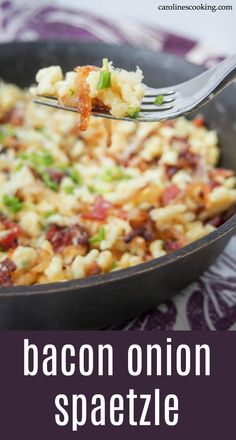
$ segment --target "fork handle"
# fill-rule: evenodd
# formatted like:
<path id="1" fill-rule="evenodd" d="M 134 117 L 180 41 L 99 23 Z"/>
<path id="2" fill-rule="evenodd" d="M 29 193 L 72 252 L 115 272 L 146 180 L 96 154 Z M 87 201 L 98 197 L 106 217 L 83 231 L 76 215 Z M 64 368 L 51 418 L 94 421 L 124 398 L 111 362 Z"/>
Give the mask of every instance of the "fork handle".
<path id="1" fill-rule="evenodd" d="M 217 86 L 216 91 L 217 93 L 224 89 L 226 86 L 236 79 L 236 54 L 229 57 L 215 67 L 216 74 L 216 78 Z"/>

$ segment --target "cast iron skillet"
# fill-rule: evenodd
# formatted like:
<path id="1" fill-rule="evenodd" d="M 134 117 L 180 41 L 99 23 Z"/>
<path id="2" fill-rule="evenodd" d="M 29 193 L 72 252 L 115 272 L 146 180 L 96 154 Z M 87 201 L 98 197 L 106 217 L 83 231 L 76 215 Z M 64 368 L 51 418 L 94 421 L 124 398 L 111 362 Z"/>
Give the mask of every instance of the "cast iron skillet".
<path id="1" fill-rule="evenodd" d="M 157 305 L 167 299 L 193 281 L 213 262 L 223 249 L 235 230 L 236 222 L 236 214 L 230 220 L 206 237 L 171 254 L 131 268 L 104 275 L 66 282 L 22 287 L 0 288 L 0 329 L 95 329 L 118 324 Z M 188 79 L 200 73 L 203 69 L 171 55 L 155 53 L 147 50 L 90 43 L 83 43 L 68 41 L 43 41 L 39 42 L 13 43 L 0 45 L 0 75 L 5 81 L 12 82 L 24 87 L 28 86 L 33 82 L 36 72 L 40 67 L 58 63 L 66 70 L 80 64 L 98 64 L 104 56 L 114 61 L 115 65 L 131 70 L 138 64 L 144 73 L 146 84 L 155 87 L 168 86 Z M 222 166 L 236 169 L 236 88 L 233 84 L 203 111 L 210 128 L 215 128 L 219 132 L 222 148 Z"/>

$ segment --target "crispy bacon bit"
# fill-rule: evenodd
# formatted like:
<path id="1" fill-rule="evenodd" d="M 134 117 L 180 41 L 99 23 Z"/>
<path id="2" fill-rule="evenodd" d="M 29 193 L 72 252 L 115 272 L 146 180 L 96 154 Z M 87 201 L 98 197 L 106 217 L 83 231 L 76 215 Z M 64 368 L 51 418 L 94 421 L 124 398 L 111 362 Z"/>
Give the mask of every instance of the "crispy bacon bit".
<path id="1" fill-rule="evenodd" d="M 14 262 L 8 258 L 7 258 L 0 262 L 0 285 L 4 287 L 8 287 L 12 285 L 11 274 L 16 268 L 16 266 Z"/>
<path id="2" fill-rule="evenodd" d="M 9 249 L 17 246 L 18 240 L 18 230 L 15 228 L 12 229 L 8 232 L 0 237 L 0 248 L 4 250 L 5 251 L 9 250 Z"/>
<path id="3" fill-rule="evenodd" d="M 95 261 L 93 261 L 87 269 L 86 272 L 86 276 L 88 276 L 97 275 L 101 273 L 101 269 L 97 262 Z"/>
<path id="4" fill-rule="evenodd" d="M 119 209 L 114 209 L 113 214 L 119 218 L 124 219 L 122 220 L 127 220 L 128 218 L 128 212 L 122 209 L 123 208 L 117 208 Z"/>
<path id="5" fill-rule="evenodd" d="M 223 224 L 224 221 L 223 220 L 222 215 L 218 215 L 208 221 L 207 223 L 217 228 L 218 227 Z"/>
<path id="6" fill-rule="evenodd" d="M 228 178 L 232 176 L 233 176 L 234 172 L 232 170 L 221 168 L 216 168 L 212 170 L 211 170 L 210 174 L 213 180 L 218 177 Z"/>
<path id="7" fill-rule="evenodd" d="M 94 112 L 100 112 L 104 113 L 109 114 L 110 109 L 102 102 L 99 99 L 95 98 L 94 98 L 92 102 L 92 107 Z M 107 122 L 107 119 L 104 119 L 104 124 L 106 120 Z M 109 119 L 108 120 L 109 122 Z"/>
<path id="8" fill-rule="evenodd" d="M 147 170 L 149 166 L 147 162 L 145 160 L 141 160 L 138 166 L 139 166 L 140 170 L 144 172 L 145 171 Z"/>
<path id="9" fill-rule="evenodd" d="M 86 230 L 83 226 L 79 225 L 75 225 L 67 227 L 60 227 L 56 225 L 51 225 L 48 230 L 46 235 L 47 239 L 52 245 L 55 252 L 61 252 L 66 246 L 73 245 L 82 245 L 86 246 L 88 244 L 88 240 L 89 236 Z"/>
<path id="10" fill-rule="evenodd" d="M 211 189 L 212 190 L 221 185 L 220 184 L 220 183 L 216 181 L 212 180 L 209 182 L 209 185 Z"/>
<path id="11" fill-rule="evenodd" d="M 174 228 L 166 227 L 162 232 L 162 239 L 164 240 L 164 244 L 163 246 L 166 251 L 171 251 L 169 252 L 175 251 L 179 249 L 184 246 L 184 239 L 182 234 Z"/>
<path id="12" fill-rule="evenodd" d="M 199 215 L 204 211 L 205 207 L 205 203 L 199 203 L 196 209 L 195 210 L 195 214 L 198 215 Z"/>
<path id="13" fill-rule="evenodd" d="M 149 218 L 149 213 L 146 211 L 137 209 L 132 211 L 129 214 L 129 220 L 130 224 L 133 229 L 137 229 L 142 226 L 147 222 Z"/>
<path id="14" fill-rule="evenodd" d="M 0 237 L 0 248 L 1 248 L 5 251 L 6 251 L 13 247 L 17 246 L 18 241 L 18 237 L 21 231 L 20 227 L 14 222 L 9 219 L 8 218 L 5 214 L 1 213 L 0 216 L 0 221 L 4 227 L 4 228 L 8 230 L 8 232 Z"/>
<path id="15" fill-rule="evenodd" d="M 200 116 L 198 116 L 192 121 L 195 126 L 198 127 L 202 127 L 206 124 L 205 123 L 204 117 L 199 115 Z"/>
<path id="16" fill-rule="evenodd" d="M 164 189 L 162 196 L 162 203 L 164 206 L 168 204 L 169 204 L 170 201 L 176 198 L 180 191 L 177 185 L 173 184 Z"/>
<path id="17" fill-rule="evenodd" d="M 189 149 L 189 142 L 187 137 L 173 136 L 172 135 L 169 142 L 172 147 L 179 151 Z"/>
<path id="18" fill-rule="evenodd" d="M 167 120 L 162 122 L 163 126 L 171 127 L 175 127 L 175 125 L 176 125 L 174 120 Z"/>
<path id="19" fill-rule="evenodd" d="M 125 235 L 124 240 L 125 243 L 130 243 L 133 239 L 134 238 L 138 236 L 144 238 L 145 241 L 150 241 L 154 239 L 155 237 L 155 226 L 154 222 L 150 219 L 148 219 L 143 225 L 135 228 L 131 231 Z"/>
<path id="20" fill-rule="evenodd" d="M 8 218 L 6 214 L 2 213 L 0 213 L 0 221 L 6 230 L 7 229 L 11 229 L 13 228 L 18 230 L 18 232 L 19 234 L 21 230 L 19 225 L 13 221 Z"/>
<path id="21" fill-rule="evenodd" d="M 179 153 L 179 157 L 178 166 L 181 168 L 186 168 L 190 167 L 191 168 L 196 169 L 197 166 L 199 161 L 200 157 L 198 154 L 194 153 L 191 152 L 189 148 L 187 148 L 185 149 Z"/>
<path id="22" fill-rule="evenodd" d="M 110 210 L 111 206 L 110 202 L 106 201 L 102 196 L 98 195 L 96 197 L 94 205 L 93 205 L 91 210 L 82 214 L 83 218 L 93 220 L 98 220 L 100 221 L 105 220 L 109 213 L 109 208 Z"/>
<path id="23" fill-rule="evenodd" d="M 178 167 L 166 164 L 164 164 L 164 167 L 166 175 L 169 180 L 171 180 L 174 175 L 179 171 L 179 168 Z"/>
<path id="24" fill-rule="evenodd" d="M 65 175 L 66 174 L 61 171 L 54 169 L 47 169 L 46 171 L 49 176 L 51 180 L 57 184 L 60 184 L 61 181 Z"/>
<path id="25" fill-rule="evenodd" d="M 22 126 L 24 122 L 24 118 L 23 111 L 24 113 L 24 108 L 23 106 L 21 107 L 16 107 L 9 111 L 5 117 L 3 121 L 4 123 L 8 123 L 14 126 Z"/>
<path id="26" fill-rule="evenodd" d="M 86 80 L 90 72 L 97 69 L 95 66 L 83 66 L 81 67 L 79 66 L 74 69 L 78 74 L 77 78 L 77 82 L 78 110 L 80 114 L 80 124 L 79 128 L 81 132 L 87 129 L 89 120 L 92 110 L 92 100 L 89 93 L 89 87 Z"/>
<path id="27" fill-rule="evenodd" d="M 175 241 L 167 240 L 166 242 L 165 240 L 164 246 L 163 246 L 166 251 L 174 252 L 175 251 L 179 249 L 183 246 L 179 241 Z"/>

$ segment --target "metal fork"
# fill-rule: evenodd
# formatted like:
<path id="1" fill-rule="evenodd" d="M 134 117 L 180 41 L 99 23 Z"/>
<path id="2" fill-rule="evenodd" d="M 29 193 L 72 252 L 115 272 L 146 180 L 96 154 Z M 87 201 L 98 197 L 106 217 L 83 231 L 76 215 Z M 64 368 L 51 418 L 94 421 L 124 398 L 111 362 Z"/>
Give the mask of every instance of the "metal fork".
<path id="1" fill-rule="evenodd" d="M 211 100 L 236 78 L 236 55 L 233 55 L 209 70 L 197 76 L 192 79 L 174 86 L 156 89 L 146 86 L 146 91 L 143 99 L 138 117 L 135 121 L 150 122 L 154 122 L 163 120 L 172 119 L 191 112 L 201 107 L 206 104 Z M 55 97 L 38 96 L 33 102 L 55 108 L 77 112 L 76 108 L 69 107 L 61 105 Z M 127 120 L 129 121 L 134 119 L 128 117 L 116 118 L 114 116 L 100 112 L 92 112 L 93 116 L 112 119 Z M 163 96 L 163 100 L 162 104 L 153 104 L 157 96 Z"/>

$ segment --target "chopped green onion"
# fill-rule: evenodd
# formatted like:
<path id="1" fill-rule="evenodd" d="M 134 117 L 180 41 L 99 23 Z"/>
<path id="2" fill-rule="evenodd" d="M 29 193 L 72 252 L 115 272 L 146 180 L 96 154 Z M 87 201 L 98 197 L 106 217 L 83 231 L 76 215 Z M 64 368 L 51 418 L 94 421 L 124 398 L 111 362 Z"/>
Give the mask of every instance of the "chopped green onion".
<path id="1" fill-rule="evenodd" d="M 106 89 L 111 87 L 111 73 L 109 70 L 109 65 L 108 60 L 109 59 L 105 58 L 103 60 L 103 67 L 100 73 L 98 81 L 96 88 L 98 90 Z"/>
<path id="2" fill-rule="evenodd" d="M 58 191 L 58 184 L 51 179 L 47 172 L 43 171 L 41 172 L 40 173 L 40 174 L 45 185 L 46 186 L 53 191 L 56 192 Z"/>
<path id="3" fill-rule="evenodd" d="M 101 71 L 99 77 L 98 82 L 96 88 L 98 90 L 106 89 L 111 87 L 111 73 L 108 71 Z"/>
<path id="4" fill-rule="evenodd" d="M 69 175 L 73 182 L 79 185 L 81 185 L 82 181 L 82 180 L 81 176 L 80 176 L 78 171 L 76 169 L 72 169 L 69 171 Z"/>
<path id="5" fill-rule="evenodd" d="M 3 203 L 13 214 L 17 213 L 22 209 L 23 205 L 23 203 L 16 197 L 5 194 L 3 197 Z"/>
<path id="6" fill-rule="evenodd" d="M 19 156 L 22 160 L 28 160 L 32 166 L 36 167 L 36 168 L 41 165 L 48 166 L 49 166 L 53 165 L 54 161 L 53 157 L 49 151 L 45 150 L 40 154 L 35 152 L 25 153 L 20 153 Z"/>
<path id="7" fill-rule="evenodd" d="M 90 244 L 103 241 L 104 239 L 105 241 L 105 229 L 104 227 L 100 227 L 98 233 L 90 238 L 89 241 Z"/>
<path id="8" fill-rule="evenodd" d="M 164 96 L 162 95 L 158 95 L 155 99 L 154 104 L 157 105 L 162 105 L 164 101 Z"/>
<path id="9" fill-rule="evenodd" d="M 68 186 L 70 185 L 66 186 L 63 188 L 65 193 L 69 195 L 73 194 L 74 190 L 74 187 L 72 186 Z"/>
<path id="10" fill-rule="evenodd" d="M 15 167 L 14 171 L 17 172 L 21 170 L 24 166 L 25 165 L 21 162 L 19 162 Z"/>
<path id="11" fill-rule="evenodd" d="M 109 65 L 108 58 L 103 58 L 103 69 L 108 71 L 109 69 Z"/>
<path id="12" fill-rule="evenodd" d="M 54 161 L 53 157 L 48 151 L 44 151 L 44 152 L 41 157 L 41 159 L 43 163 L 45 166 L 49 166 L 53 165 Z"/>
<path id="13" fill-rule="evenodd" d="M 46 219 L 55 214 L 55 212 L 51 211 L 47 211 L 43 213 L 44 218 L 46 218 Z"/>
<path id="14" fill-rule="evenodd" d="M 105 170 L 101 177 L 102 180 L 109 183 L 118 180 L 126 180 L 130 179 L 130 176 L 126 175 L 123 171 L 121 167 L 117 166 L 115 166 Z"/>
<path id="15" fill-rule="evenodd" d="M 75 94 L 75 90 L 73 89 L 69 89 L 69 96 L 74 96 Z"/>
<path id="16" fill-rule="evenodd" d="M 0 137 L 0 142 L 3 143 L 8 137 L 16 135 L 15 134 L 15 130 L 10 124 L 6 124 L 1 126 Z"/>
<path id="17" fill-rule="evenodd" d="M 23 260 L 21 264 L 21 268 L 24 269 L 28 269 L 29 267 L 29 261 L 27 260 Z"/>
<path id="18" fill-rule="evenodd" d="M 36 127 L 36 131 L 40 132 L 42 134 L 47 138 L 48 138 L 50 141 L 51 137 L 46 131 L 44 127 Z"/>
<path id="19" fill-rule="evenodd" d="M 131 118 L 136 119 L 138 117 L 140 110 L 140 108 L 138 107 L 130 107 L 128 111 L 128 116 Z"/>

